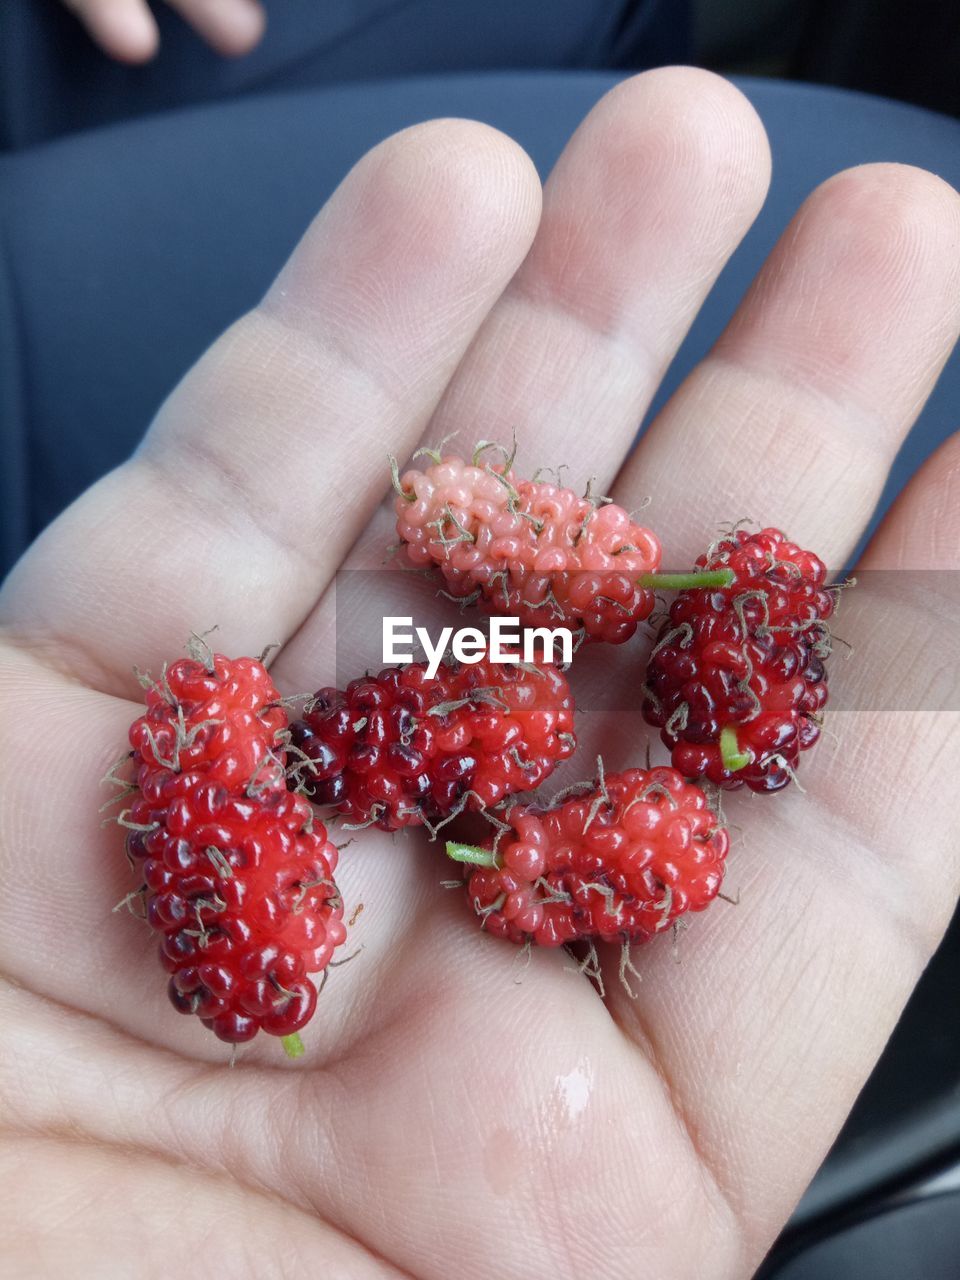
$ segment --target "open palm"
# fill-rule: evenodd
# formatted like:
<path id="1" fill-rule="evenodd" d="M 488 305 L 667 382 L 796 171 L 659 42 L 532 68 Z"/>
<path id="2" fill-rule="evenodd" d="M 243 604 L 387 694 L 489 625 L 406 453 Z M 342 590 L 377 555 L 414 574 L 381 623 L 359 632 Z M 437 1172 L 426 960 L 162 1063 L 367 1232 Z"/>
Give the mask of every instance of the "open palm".
<path id="1" fill-rule="evenodd" d="M 644 977 L 633 1000 L 612 977 L 605 1000 L 562 952 L 537 952 L 523 969 L 514 949 L 480 932 L 461 894 L 445 891 L 443 857 L 418 833 L 361 832 L 338 871 L 358 958 L 333 973 L 296 1064 L 262 1036 L 228 1070 L 229 1049 L 168 1005 L 150 931 L 112 906 L 131 886 L 118 829 L 100 827 L 101 777 L 122 748 L 140 696 L 132 666 L 159 668 L 195 630 L 218 624 L 217 649 L 241 655 L 281 640 L 271 671 L 286 694 L 331 680 L 337 633 L 356 646 L 356 674 L 378 657 L 381 575 L 370 575 L 337 613 L 331 587 L 340 564 L 378 564 L 389 538 L 387 451 L 406 457 L 423 440 L 519 437 L 521 468 L 567 461 L 574 486 L 589 478 L 660 533 L 668 568 L 687 565 L 725 520 L 754 515 L 840 565 L 858 542 L 897 448 L 948 355 L 960 323 L 960 199 L 933 175 L 892 165 L 849 170 L 814 192 L 790 226 L 728 330 L 631 453 L 636 425 L 705 294 L 761 204 L 769 174 L 765 136 L 751 108 L 733 87 L 703 72 L 664 69 L 625 82 L 597 106 L 569 144 L 543 194 L 530 162 L 511 141 L 478 123 L 436 121 L 391 138 L 360 161 L 316 220 L 263 304 L 224 335 L 170 398 L 138 453 L 61 516 L 16 568 L 2 595 L 0 689 L 0 1229 L 14 1241 L 13 1275 L 412 1276 L 426 1280 L 563 1277 L 748 1277 L 825 1153 L 951 914 L 958 872 L 949 782 L 960 762 L 954 668 L 949 661 L 947 576 L 893 572 L 957 567 L 960 438 L 946 445 L 914 480 L 867 551 L 862 586 L 844 600 L 838 627 L 856 657 L 834 659 L 835 733 L 803 762 L 806 791 L 728 801 L 735 836 L 727 880 L 741 904 L 717 903 L 672 945 L 661 938 L 635 957 Z M 581 708 L 574 776 L 642 762 L 649 735 L 637 715 L 644 650 L 642 642 L 579 654 L 572 677 Z"/>

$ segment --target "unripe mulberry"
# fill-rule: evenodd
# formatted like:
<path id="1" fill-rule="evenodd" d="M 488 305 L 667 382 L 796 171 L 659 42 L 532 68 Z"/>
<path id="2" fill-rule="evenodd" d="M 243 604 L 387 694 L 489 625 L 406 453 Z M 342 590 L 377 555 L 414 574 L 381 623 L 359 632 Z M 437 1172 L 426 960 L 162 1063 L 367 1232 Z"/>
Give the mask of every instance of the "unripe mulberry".
<path id="1" fill-rule="evenodd" d="M 480 463 L 480 449 L 471 464 L 454 455 L 439 457 L 423 470 L 409 469 L 397 482 L 397 532 L 410 561 L 416 566 L 436 566 L 450 595 L 458 599 L 481 599 L 490 611 L 518 617 L 525 625 L 555 628 L 564 626 L 588 639 L 619 643 L 629 639 L 654 606 L 653 593 L 638 580 L 660 567 L 660 543 L 653 533 L 634 522 L 623 508 L 607 500 L 578 496 L 573 490 L 544 481 L 516 479 L 507 460 L 500 464 Z"/>

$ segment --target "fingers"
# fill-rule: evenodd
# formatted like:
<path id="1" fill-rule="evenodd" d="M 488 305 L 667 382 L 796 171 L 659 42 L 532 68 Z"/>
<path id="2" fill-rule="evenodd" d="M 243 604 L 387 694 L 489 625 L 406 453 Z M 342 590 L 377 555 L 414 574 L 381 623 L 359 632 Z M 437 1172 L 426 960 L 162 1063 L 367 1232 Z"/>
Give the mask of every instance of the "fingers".
<path id="1" fill-rule="evenodd" d="M 618 481 L 616 497 L 630 507 L 649 495 L 648 519 L 662 536 L 667 564 L 684 566 L 707 545 L 719 521 L 748 517 L 777 525 L 836 565 L 852 550 L 877 500 L 895 453 L 935 382 L 960 330 L 960 197 L 932 174 L 904 166 L 868 165 L 842 173 L 815 190 L 794 218 L 715 349 L 684 383 L 655 422 Z"/>
<path id="2" fill-rule="evenodd" d="M 266 24 L 266 14 L 262 6 L 254 0 L 166 0 L 170 7 L 174 9 L 219 53 L 228 57 L 238 57 L 247 53 L 261 41 Z"/>
<path id="3" fill-rule="evenodd" d="M 660 379 L 709 288 L 761 206 L 769 178 L 769 154 L 764 130 L 748 101 L 728 82 L 700 70 L 674 68 L 644 73 L 625 82 L 601 99 L 568 144 L 544 190 L 544 211 L 532 249 L 459 366 L 422 440 L 428 446 L 455 432 L 452 446 L 469 456 L 477 440 L 519 441 L 519 473 L 530 476 L 541 466 L 569 465 L 563 480 L 581 488 L 594 476 L 599 492 L 616 473 Z M 328 596 L 282 656 L 280 670 L 293 687 L 314 687 L 322 677 L 332 679 L 332 640 L 346 597 L 370 596 L 368 636 L 378 639 L 385 575 L 369 573 L 344 579 L 336 603 Z M 351 566 L 379 564 L 392 537 L 393 515 L 383 512 L 351 559 Z M 357 663 L 381 660 L 364 653 Z"/>
<path id="4" fill-rule="evenodd" d="M 955 779 L 960 768 L 960 691 L 954 658 L 960 617 L 960 544 L 956 536 L 960 496 L 960 436 L 955 436 L 919 473 L 887 518 L 865 556 L 857 587 L 845 599 L 836 628 L 855 643 L 851 659 L 833 658 L 827 723 L 837 739 L 820 743 L 802 775 L 807 795 L 795 790 L 730 806 L 735 823 L 743 825 L 730 856 L 726 888 L 741 895 L 738 907 L 717 903 L 680 936 L 676 964 L 669 947 L 654 943 L 636 960 L 644 975 L 635 1001 L 616 986 L 616 963 L 610 964 L 611 1007 L 620 1023 L 669 1081 L 676 1105 L 710 1173 L 745 1224 L 748 1255 L 758 1259 L 793 1206 L 836 1134 L 951 916 L 960 883 L 960 856 L 955 835 Z"/>
<path id="5" fill-rule="evenodd" d="M 316 220 L 262 305 L 231 328 L 169 397 L 137 456 L 82 497 L 41 539 L 15 570 L 0 600 L 0 621 L 105 691 L 132 691 L 130 664 L 155 665 L 181 648 L 189 631 L 219 624 L 218 642 L 229 652 L 253 653 L 293 632 L 384 494 L 387 449 L 411 449 L 475 331 L 528 249 L 539 214 L 540 187 L 527 156 L 504 136 L 476 123 L 447 121 L 419 126 L 386 141 L 360 161 Z"/>
<path id="6" fill-rule="evenodd" d="M 834 660 L 835 710 L 828 722 L 836 736 L 818 761 L 817 785 L 829 806 L 839 806 L 864 831 L 896 883 L 911 883 L 910 902 L 913 926 L 930 950 L 945 926 L 960 884 L 960 859 L 955 838 L 956 777 L 960 774 L 960 676 L 957 659 L 960 616 L 960 437 L 957 433 L 930 458 L 900 498 L 870 544 L 856 572 L 856 588 L 846 593 L 834 629 L 852 647 L 845 661 L 842 649 Z"/>
<path id="7" fill-rule="evenodd" d="M 110 56 L 124 62 L 137 63 L 149 60 L 155 55 L 159 46 L 159 35 L 157 26 L 146 0 L 64 0 L 67 5 L 77 16 L 86 28 L 91 37 Z"/>
<path id="8" fill-rule="evenodd" d="M 121 61 L 138 63 L 153 58 L 159 47 L 159 34 L 155 20 L 145 0 L 65 0 L 82 21 L 92 38 L 111 56 Z M 259 43 L 265 29 L 266 13 L 256 0 L 166 0 L 214 49 L 226 57 L 242 56 Z"/>
<path id="9" fill-rule="evenodd" d="M 449 388 L 428 433 L 431 442 L 455 430 L 464 449 L 480 438 L 508 439 L 517 432 L 525 474 L 542 465 L 570 464 L 577 484 L 592 474 L 611 479 L 669 362 L 717 275 L 756 215 L 767 190 L 770 161 L 765 132 L 750 103 L 731 84 L 705 71 L 670 67 L 633 77 L 606 95 L 576 131 L 545 187 L 543 217 L 531 253 L 482 329 Z"/>

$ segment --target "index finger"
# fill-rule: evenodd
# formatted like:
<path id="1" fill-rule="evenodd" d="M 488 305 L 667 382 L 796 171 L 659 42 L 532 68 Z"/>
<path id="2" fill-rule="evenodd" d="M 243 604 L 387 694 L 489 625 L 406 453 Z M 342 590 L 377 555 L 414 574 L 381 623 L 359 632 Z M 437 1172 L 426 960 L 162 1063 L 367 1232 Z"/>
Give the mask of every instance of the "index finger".
<path id="1" fill-rule="evenodd" d="M 179 650 L 190 632 L 217 624 L 226 650 L 252 654 L 292 633 L 312 606 L 384 491 L 384 452 L 412 448 L 474 332 L 526 253 L 539 217 L 540 187 L 533 165 L 518 146 L 494 130 L 469 121 L 437 121 L 397 134 L 362 159 L 320 213 L 262 305 L 231 327 L 164 404 L 141 449 L 128 463 L 99 482 L 54 524 L 15 568 L 0 598 L 0 623 L 81 678 L 108 692 L 132 692 L 131 664 L 155 665 Z"/>

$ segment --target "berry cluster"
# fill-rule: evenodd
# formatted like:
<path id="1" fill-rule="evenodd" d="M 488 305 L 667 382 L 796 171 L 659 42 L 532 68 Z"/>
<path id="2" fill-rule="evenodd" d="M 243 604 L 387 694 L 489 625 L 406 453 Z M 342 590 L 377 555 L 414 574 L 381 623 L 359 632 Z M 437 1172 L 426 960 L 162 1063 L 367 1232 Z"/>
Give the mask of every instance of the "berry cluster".
<path id="1" fill-rule="evenodd" d="M 575 747 L 572 701 L 565 676 L 549 665 L 498 665 L 484 659 L 475 664 L 444 666 L 431 678 L 421 662 L 352 681 L 345 691 L 321 688 L 291 730 L 292 742 L 305 759 L 301 790 L 318 804 L 332 806 L 353 825 L 375 824 L 388 831 L 411 825 L 437 825 L 464 809 L 488 809 L 513 793 L 535 789 Z"/>
<path id="2" fill-rule="evenodd" d="M 418 662 L 317 692 L 291 726 L 262 661 L 226 658 L 200 646 L 147 687 L 146 711 L 129 730 L 135 774 L 130 807 L 121 815 L 131 861 L 141 866 L 147 919 L 160 934 L 171 1001 L 229 1042 L 249 1041 L 260 1029 L 281 1037 L 292 1054 L 317 1002 L 312 975 L 323 972 L 346 934 L 334 874 L 338 855 L 307 801 L 326 806 L 347 826 L 436 830 L 466 811 L 480 811 L 497 831 L 483 846 L 449 841 L 448 856 L 467 868 L 468 898 L 487 931 L 515 943 L 586 950 L 592 976 L 603 985 L 595 943 L 620 943 L 622 980 L 633 944 L 647 941 L 689 912 L 703 910 L 720 892 L 729 840 L 698 781 L 765 792 L 780 790 L 794 777 L 800 754 L 817 740 L 827 695 L 825 668 L 835 596 L 822 561 L 770 527 L 752 535 L 736 528 L 707 550 L 692 574 L 660 574 L 660 542 L 616 505 L 537 480 L 517 480 L 507 454 L 497 463 L 482 462 L 483 444 L 470 461 L 429 451 L 432 465 L 395 474 L 397 531 L 413 565 L 436 569 L 455 600 L 478 600 L 533 627 L 567 627 L 585 639 L 622 643 L 651 612 L 654 588 L 678 591 L 648 662 L 642 711 L 672 752 L 672 767 L 630 769 L 579 788 L 569 788 L 549 806 L 514 799 L 535 790 L 575 748 L 573 703 L 565 676 L 549 664 L 477 662 L 442 666 L 434 677 Z"/>
<path id="3" fill-rule="evenodd" d="M 662 626 L 648 665 L 643 713 L 672 751 L 672 764 L 687 777 L 703 776 L 725 788 L 746 786 L 757 792 L 776 791 L 788 784 L 797 768 L 799 753 L 815 744 L 820 734 L 820 715 L 828 699 L 824 660 L 831 650 L 828 621 L 834 609 L 834 594 L 825 587 L 826 569 L 820 558 L 790 542 L 777 529 L 765 529 L 753 535 L 739 529 L 715 544 L 696 564 L 706 570 L 727 569 L 732 577 L 728 586 L 680 591 Z"/>
<path id="4" fill-rule="evenodd" d="M 178 1011 L 196 1014 L 220 1039 L 235 1043 L 252 1039 L 259 1030 L 290 1038 L 312 1017 L 318 993 L 308 974 L 322 972 L 345 936 L 340 898 L 333 877 L 338 853 L 304 799 L 288 791 L 283 748 L 287 717 L 263 663 L 247 658 L 232 660 L 207 652 L 206 657 L 175 661 L 146 692 L 146 712 L 130 726 L 136 790 L 121 820 L 128 829 L 127 850 L 142 870 L 148 923 L 163 936 L 159 958 L 170 974 L 169 996 Z"/>
<path id="5" fill-rule="evenodd" d="M 446 852 L 454 860 L 476 865 L 468 881 L 468 895 L 487 931 L 515 942 L 555 947 L 578 941 L 614 941 L 628 945 L 646 941 L 688 911 L 703 910 L 720 890 L 729 836 L 710 809 L 704 792 L 671 768 L 659 767 L 646 770 L 634 769 L 602 779 L 595 789 L 545 810 L 517 805 L 505 816 L 510 829 L 482 848 L 449 842 Z"/>
<path id="6" fill-rule="evenodd" d="M 573 490 L 537 480 L 516 480 L 508 457 L 501 465 L 480 464 L 480 449 L 470 464 L 455 456 L 439 456 L 425 470 L 410 470 L 397 480 L 397 533 L 413 565 L 438 567 L 450 595 L 462 600 L 482 600 L 491 611 L 516 617 L 529 626 L 567 627 L 589 639 L 619 644 L 629 639 L 654 606 L 654 596 L 641 580 L 660 566 L 660 543 L 653 533 L 632 521 L 624 509 L 607 500 L 578 496 Z"/>

